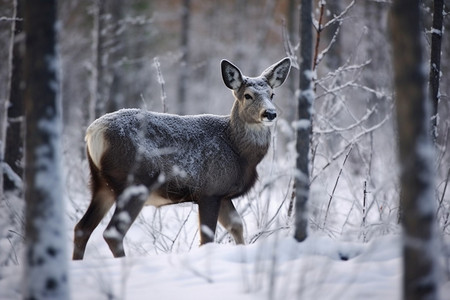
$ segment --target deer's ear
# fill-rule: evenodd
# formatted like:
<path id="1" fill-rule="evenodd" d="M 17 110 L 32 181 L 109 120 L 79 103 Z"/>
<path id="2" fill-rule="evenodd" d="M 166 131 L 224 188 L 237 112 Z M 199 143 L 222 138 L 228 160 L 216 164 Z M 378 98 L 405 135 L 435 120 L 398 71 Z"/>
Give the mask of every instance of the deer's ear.
<path id="1" fill-rule="evenodd" d="M 264 71 L 261 76 L 265 76 L 268 81 L 270 86 L 273 88 L 279 87 L 284 82 L 288 75 L 291 67 L 291 62 L 290 58 L 287 57 L 271 66 Z"/>
<path id="2" fill-rule="evenodd" d="M 226 60 L 222 60 L 221 63 L 221 67 L 222 77 L 225 85 L 229 88 L 233 90 L 238 90 L 241 85 L 243 81 L 243 77 L 240 70 L 234 65 L 230 62 Z"/>

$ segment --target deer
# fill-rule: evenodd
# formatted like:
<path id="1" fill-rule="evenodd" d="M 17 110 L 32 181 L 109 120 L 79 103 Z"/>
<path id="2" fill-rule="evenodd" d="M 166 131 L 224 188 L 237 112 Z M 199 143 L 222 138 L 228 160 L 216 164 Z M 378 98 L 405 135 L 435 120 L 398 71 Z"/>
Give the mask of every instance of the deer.
<path id="1" fill-rule="evenodd" d="M 282 85 L 289 73 L 291 66 L 291 58 L 285 58 L 267 68 L 259 77 L 245 77 L 237 66 L 226 60 L 221 60 L 221 74 L 225 86 L 232 90 L 235 99 L 230 114 L 225 116 L 207 114 L 182 116 L 173 114 L 153 112 L 134 108 L 121 109 L 104 115 L 97 119 L 87 128 L 85 137 L 87 157 L 90 171 L 92 198 L 87 210 L 74 229 L 74 241 L 73 260 L 83 259 L 87 243 L 94 230 L 115 203 L 115 210 L 103 234 L 104 238 L 114 257 L 125 257 L 123 241 L 127 232 L 145 205 L 152 205 L 156 207 L 186 202 L 192 202 L 198 204 L 200 245 L 213 242 L 218 221 L 230 233 L 236 244 L 244 244 L 243 222 L 232 201 L 234 199 L 244 195 L 253 187 L 258 178 L 257 166 L 268 152 L 271 140 L 271 129 L 277 120 L 277 109 L 273 103 L 274 89 Z"/>

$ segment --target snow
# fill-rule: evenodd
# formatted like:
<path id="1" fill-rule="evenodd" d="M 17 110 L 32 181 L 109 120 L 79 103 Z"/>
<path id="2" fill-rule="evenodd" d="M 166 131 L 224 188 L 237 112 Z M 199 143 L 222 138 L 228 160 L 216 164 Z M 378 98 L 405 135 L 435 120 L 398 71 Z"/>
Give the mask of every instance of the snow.
<path id="1" fill-rule="evenodd" d="M 300 130 L 298 129 L 305 130 L 306 130 L 310 128 L 311 126 L 311 121 L 308 119 L 302 119 L 300 120 L 299 120 L 292 122 L 292 127 L 295 129 Z"/>
<path id="2" fill-rule="evenodd" d="M 400 236 L 387 236 L 375 239 L 370 243 L 366 244 L 337 241 L 325 236 L 315 235 L 308 237 L 304 243 L 297 243 L 292 237 L 277 235 L 246 246 L 237 246 L 229 244 L 208 244 L 183 254 L 155 254 L 144 257 L 129 257 L 118 259 L 93 259 L 82 261 L 74 261 L 70 263 L 70 271 L 72 299 L 146 299 L 150 296 L 156 299 L 216 299 L 299 299 L 400 299 L 401 266 Z M 0 299 L 20 299 L 21 281 L 19 267 L 8 267 L 3 269 L 0 281 Z"/>
<path id="3" fill-rule="evenodd" d="M 13 182 L 14 186 L 21 190 L 23 189 L 23 184 L 22 180 L 7 163 L 2 162 L 0 165 L 4 176 L 8 177 L 9 180 Z"/>
<path id="4" fill-rule="evenodd" d="M 313 235 L 300 244 L 290 237 L 275 236 L 247 246 L 216 244 L 209 244 L 182 254 L 155 254 L 144 257 L 129 257 L 118 259 L 92 259 L 70 262 L 70 271 L 72 299 L 146 299 L 150 296 L 157 299 L 212 299 L 270 299 L 401 299 L 401 267 L 400 236 L 387 236 L 375 239 L 367 244 L 343 242 L 319 235 Z M 19 267 L 8 267 L 3 269 L 0 281 L 0 299 L 20 299 L 21 281 Z M 442 296 L 450 291 L 450 286 L 448 282 L 441 287 Z"/>
<path id="5" fill-rule="evenodd" d="M 430 32 L 432 33 L 430 34 L 436 34 L 440 36 L 442 36 L 442 31 L 440 29 L 432 28 Z"/>

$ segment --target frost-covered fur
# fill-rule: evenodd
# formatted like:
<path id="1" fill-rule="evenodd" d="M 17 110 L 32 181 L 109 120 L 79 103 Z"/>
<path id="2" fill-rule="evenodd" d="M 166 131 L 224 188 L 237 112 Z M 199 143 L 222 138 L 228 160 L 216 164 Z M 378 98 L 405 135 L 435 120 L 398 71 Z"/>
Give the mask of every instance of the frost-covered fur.
<path id="1" fill-rule="evenodd" d="M 242 224 L 231 200 L 248 192 L 257 178 L 256 167 L 266 154 L 270 143 L 271 134 L 269 125 L 273 124 L 276 117 L 276 109 L 272 103 L 273 89 L 283 83 L 289 73 L 290 61 L 287 57 L 264 71 L 261 76 L 254 78 L 244 77 L 238 68 L 226 60 L 222 61 L 222 74 L 225 85 L 232 89 L 235 100 L 230 116 L 205 115 L 183 116 L 151 112 L 139 109 L 123 109 L 103 116 L 92 123 L 87 130 L 86 139 L 88 156 L 91 170 L 93 197 L 90 207 L 75 229 L 75 240 L 74 259 L 81 259 L 91 232 L 116 200 L 116 210 L 104 236 L 115 257 L 124 255 L 122 239 L 144 204 L 148 204 L 158 206 L 189 201 L 199 204 L 202 244 L 213 240 L 217 219 L 232 234 L 237 243 L 243 243 Z"/>

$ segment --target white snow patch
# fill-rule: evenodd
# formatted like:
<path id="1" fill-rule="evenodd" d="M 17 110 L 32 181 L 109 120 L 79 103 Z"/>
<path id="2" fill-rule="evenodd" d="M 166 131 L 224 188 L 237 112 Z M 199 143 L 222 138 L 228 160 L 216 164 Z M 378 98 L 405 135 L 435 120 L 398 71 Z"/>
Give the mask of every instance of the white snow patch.
<path id="1" fill-rule="evenodd" d="M 442 31 L 440 29 L 432 28 L 430 32 L 432 34 L 436 34 L 440 36 L 442 36 Z"/>
<path id="2" fill-rule="evenodd" d="M 21 177 L 15 173 L 13 169 L 6 163 L 0 163 L 1 168 L 3 173 L 9 180 L 13 182 L 14 186 L 21 190 L 23 189 L 23 183 Z"/>
<path id="3" fill-rule="evenodd" d="M 122 193 L 119 197 L 118 201 L 118 205 L 122 207 L 128 203 L 132 198 L 141 197 L 142 197 L 142 201 L 146 201 L 148 193 L 148 189 L 146 186 L 142 185 L 132 185 L 134 186 L 127 187 Z"/>
<path id="4" fill-rule="evenodd" d="M 315 75 L 317 75 L 315 71 L 310 70 L 306 70 L 305 69 L 304 74 L 308 80 L 312 81 L 313 80 L 318 76 Z"/>
<path id="5" fill-rule="evenodd" d="M 124 212 L 119 213 L 117 217 L 118 219 L 121 223 L 125 223 L 129 224 L 131 221 L 131 219 L 129 213 L 126 211 L 122 211 Z"/>
<path id="6" fill-rule="evenodd" d="M 388 236 L 375 239 L 369 244 L 341 242 L 328 237 L 312 235 L 302 243 L 298 243 L 291 237 L 274 236 L 247 246 L 222 245 L 211 243 L 183 254 L 163 254 L 137 258 L 103 259 L 76 261 L 71 262 L 71 273 L 72 299 L 101 299 L 106 298 L 137 299 L 147 299 L 149 294 L 158 299 L 209 299 L 222 300 L 277 299 L 401 299 L 401 240 L 399 236 Z M 17 271 L 21 267 L 8 267 L 3 270 L 0 279 L 0 299 L 21 299 L 21 279 Z M 442 292 L 449 289 L 449 284 L 441 286 Z"/>
<path id="7" fill-rule="evenodd" d="M 201 225 L 201 229 L 202 233 L 203 233 L 209 237 L 212 238 L 214 238 L 214 233 L 209 227 L 205 225 Z"/>
<path id="8" fill-rule="evenodd" d="M 301 129 L 305 130 L 310 128 L 311 126 L 311 121 L 307 119 L 302 119 L 300 120 L 299 120 L 292 122 L 292 127 L 297 130 Z"/>
<path id="9" fill-rule="evenodd" d="M 112 227 L 104 231 L 103 235 L 105 238 L 112 239 L 120 240 L 122 238 L 122 234 L 119 233 L 115 227 Z"/>

